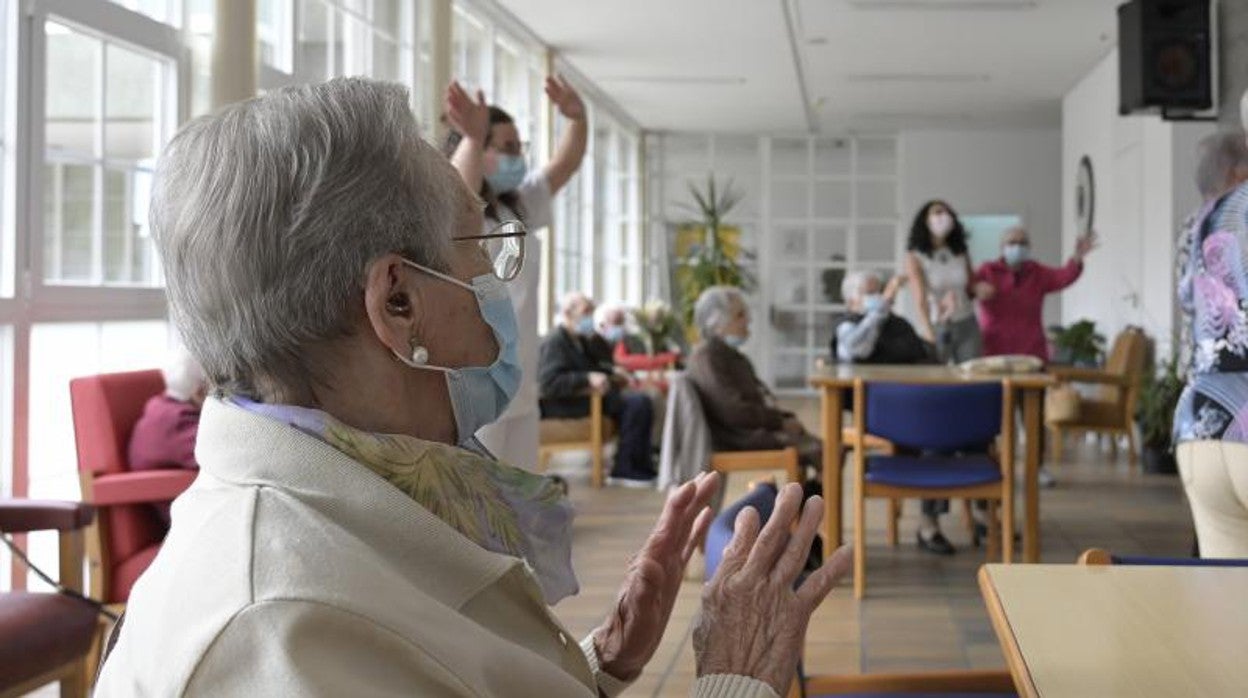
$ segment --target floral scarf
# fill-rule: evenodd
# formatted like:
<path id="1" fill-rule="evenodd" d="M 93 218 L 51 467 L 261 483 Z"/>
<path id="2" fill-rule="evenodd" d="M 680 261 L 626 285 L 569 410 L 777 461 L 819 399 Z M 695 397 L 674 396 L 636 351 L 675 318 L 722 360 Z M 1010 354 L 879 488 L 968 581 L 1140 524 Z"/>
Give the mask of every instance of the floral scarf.
<path id="1" fill-rule="evenodd" d="M 346 425 L 323 411 L 288 405 L 258 403 L 236 396 L 232 401 L 240 408 L 283 422 L 321 440 L 368 468 L 484 549 L 526 560 L 537 579 L 549 605 L 578 592 L 578 584 L 571 562 L 571 533 L 572 509 L 558 484 L 549 478 L 507 465 L 474 451 L 404 435 L 365 432 Z"/>

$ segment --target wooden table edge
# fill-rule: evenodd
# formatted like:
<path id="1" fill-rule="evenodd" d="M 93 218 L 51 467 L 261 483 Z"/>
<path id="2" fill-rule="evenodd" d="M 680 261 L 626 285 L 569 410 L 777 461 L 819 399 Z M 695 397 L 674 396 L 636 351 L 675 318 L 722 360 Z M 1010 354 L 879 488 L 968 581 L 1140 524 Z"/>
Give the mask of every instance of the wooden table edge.
<path id="1" fill-rule="evenodd" d="M 989 565 L 980 565 L 977 575 L 979 585 L 990 619 L 1014 681 L 1016 689 L 1020 695 L 1030 698 L 1038 698 L 1039 694 L 1030 673 L 996 590 L 989 572 Z"/>

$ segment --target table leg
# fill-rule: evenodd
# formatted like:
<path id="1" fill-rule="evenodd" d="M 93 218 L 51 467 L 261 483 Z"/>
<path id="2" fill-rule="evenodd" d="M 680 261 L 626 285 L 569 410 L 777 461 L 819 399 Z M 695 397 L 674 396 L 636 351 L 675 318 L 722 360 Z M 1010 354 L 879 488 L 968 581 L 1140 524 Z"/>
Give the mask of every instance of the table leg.
<path id="1" fill-rule="evenodd" d="M 824 560 L 829 559 L 834 550 L 842 544 L 842 514 L 841 510 L 842 496 L 842 395 L 840 387 L 824 385 L 821 392 L 821 400 L 823 443 L 822 484 L 825 508 L 824 517 L 824 538 L 823 542 Z"/>
<path id="2" fill-rule="evenodd" d="M 1041 405 L 1043 389 L 1029 388 L 1024 391 L 1024 418 L 1026 438 L 1026 449 L 1024 479 L 1025 513 L 1024 540 L 1024 561 L 1030 563 L 1040 562 L 1039 490 L 1038 473 L 1041 462 Z"/>

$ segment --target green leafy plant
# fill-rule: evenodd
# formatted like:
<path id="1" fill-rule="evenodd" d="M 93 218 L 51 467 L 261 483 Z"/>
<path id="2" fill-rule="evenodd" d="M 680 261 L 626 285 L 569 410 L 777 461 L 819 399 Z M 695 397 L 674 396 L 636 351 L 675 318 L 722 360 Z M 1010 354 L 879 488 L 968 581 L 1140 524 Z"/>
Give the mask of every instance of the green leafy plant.
<path id="1" fill-rule="evenodd" d="M 686 327 L 692 327 L 693 307 L 701 293 L 709 287 L 720 285 L 734 286 L 748 292 L 755 288 L 756 281 L 752 274 L 742 266 L 736 256 L 727 252 L 722 234 L 723 218 L 742 200 L 742 194 L 734 188 L 731 179 L 724 187 L 717 187 L 714 175 L 708 175 L 705 189 L 701 190 L 690 181 L 688 187 L 694 203 L 682 206 L 700 217 L 692 223 L 702 225 L 704 236 L 702 243 L 691 246 L 688 254 L 680 260 L 677 275 L 680 292 L 680 306 Z M 739 249 L 739 255 L 749 260 L 752 254 Z"/>
<path id="2" fill-rule="evenodd" d="M 1055 361 L 1059 363 L 1094 366 L 1099 365 L 1104 357 L 1106 339 L 1104 335 L 1097 332 L 1095 324 L 1092 320 L 1083 319 L 1074 323 L 1068 327 L 1055 326 L 1050 328 L 1057 353 Z"/>
<path id="3" fill-rule="evenodd" d="M 653 355 L 658 351 L 666 349 L 669 340 L 673 339 L 678 330 L 678 323 L 668 304 L 660 300 L 651 300 L 638 309 L 632 311 L 631 316 L 637 331 L 645 345 L 648 354 Z"/>
<path id="4" fill-rule="evenodd" d="M 1154 372 L 1145 372 L 1142 382 L 1135 416 L 1140 429 L 1142 442 L 1145 448 L 1161 451 L 1169 451 L 1172 445 L 1173 417 L 1185 383 L 1179 373 L 1177 360 L 1172 358 L 1161 363 Z"/>

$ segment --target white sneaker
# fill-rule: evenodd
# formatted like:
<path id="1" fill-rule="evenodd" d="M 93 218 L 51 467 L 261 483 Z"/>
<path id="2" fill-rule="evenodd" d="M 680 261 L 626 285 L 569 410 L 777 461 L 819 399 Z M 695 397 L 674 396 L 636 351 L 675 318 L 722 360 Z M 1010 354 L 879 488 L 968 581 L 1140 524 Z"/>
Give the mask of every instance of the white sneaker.
<path id="1" fill-rule="evenodd" d="M 1057 484 L 1057 480 L 1046 467 L 1041 466 L 1038 472 L 1038 482 L 1041 488 L 1054 488 Z"/>

